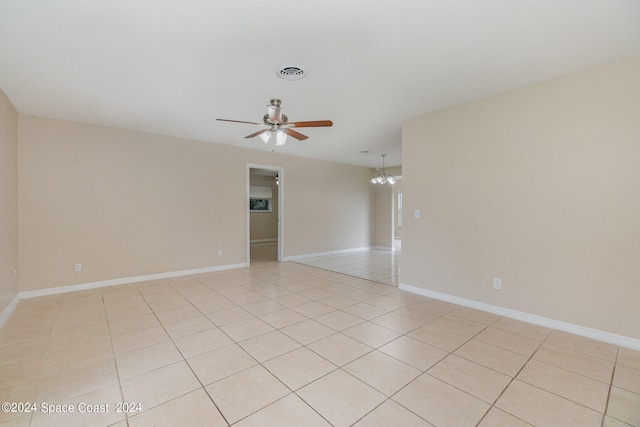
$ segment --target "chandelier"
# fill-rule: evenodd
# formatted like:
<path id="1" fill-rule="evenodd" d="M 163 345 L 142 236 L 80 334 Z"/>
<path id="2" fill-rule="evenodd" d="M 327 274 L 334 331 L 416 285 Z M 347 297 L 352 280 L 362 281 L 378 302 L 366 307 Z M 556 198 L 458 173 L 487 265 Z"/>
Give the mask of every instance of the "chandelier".
<path id="1" fill-rule="evenodd" d="M 384 159 L 387 154 L 382 154 L 382 170 L 377 169 L 375 174 L 373 178 L 371 179 L 371 183 L 376 184 L 394 184 L 396 181 L 395 177 L 389 172 L 385 172 L 384 167 Z"/>

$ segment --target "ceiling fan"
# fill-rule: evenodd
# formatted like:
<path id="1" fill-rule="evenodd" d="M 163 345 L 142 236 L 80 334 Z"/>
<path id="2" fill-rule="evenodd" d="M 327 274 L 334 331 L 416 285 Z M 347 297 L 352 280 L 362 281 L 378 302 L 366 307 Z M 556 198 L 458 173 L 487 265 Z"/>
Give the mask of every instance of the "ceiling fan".
<path id="1" fill-rule="evenodd" d="M 265 127 L 266 128 L 245 137 L 246 138 L 252 138 L 258 136 L 266 143 L 275 140 L 275 145 L 280 146 L 285 145 L 287 140 L 287 135 L 301 141 L 307 139 L 307 136 L 293 129 L 293 128 L 312 127 L 330 127 L 334 124 L 329 120 L 291 122 L 289 122 L 287 116 L 283 114 L 280 106 L 282 101 L 278 99 L 271 99 L 270 103 L 267 107 L 267 113 L 263 118 L 263 124 L 253 122 L 223 119 L 217 119 L 215 120 L 230 122 L 252 124 Z"/>

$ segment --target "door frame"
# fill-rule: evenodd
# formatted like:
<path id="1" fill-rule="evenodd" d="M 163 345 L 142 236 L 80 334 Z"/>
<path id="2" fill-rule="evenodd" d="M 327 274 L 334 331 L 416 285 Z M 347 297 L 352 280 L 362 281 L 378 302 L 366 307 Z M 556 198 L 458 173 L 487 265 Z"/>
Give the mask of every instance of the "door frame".
<path id="1" fill-rule="evenodd" d="M 277 259 L 280 263 L 283 259 L 284 247 L 283 243 L 284 231 L 284 168 L 276 166 L 247 163 L 246 166 L 246 248 L 246 259 L 247 265 L 250 265 L 250 210 L 249 206 L 250 190 L 250 169 L 264 169 L 278 172 L 278 218 Z"/>

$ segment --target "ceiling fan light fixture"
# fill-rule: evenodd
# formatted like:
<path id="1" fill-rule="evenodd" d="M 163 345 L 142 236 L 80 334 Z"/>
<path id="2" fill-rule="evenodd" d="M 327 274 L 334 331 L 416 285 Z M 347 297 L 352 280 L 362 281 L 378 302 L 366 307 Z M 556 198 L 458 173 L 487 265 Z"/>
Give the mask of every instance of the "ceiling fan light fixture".
<path id="1" fill-rule="evenodd" d="M 272 136 L 272 132 L 271 131 L 267 131 L 258 135 L 259 136 L 266 145 L 268 143 Z"/>
<path id="2" fill-rule="evenodd" d="M 279 129 L 276 133 L 276 141 L 275 145 L 278 146 L 282 146 L 286 144 L 287 140 L 287 135 L 284 131 L 280 130 Z"/>
<path id="3" fill-rule="evenodd" d="M 331 127 L 334 123 L 330 120 L 301 121 L 289 123 L 287 116 L 282 113 L 281 104 L 281 100 L 273 97 L 267 107 L 267 113 L 263 117 L 263 125 L 255 122 L 244 121 L 225 119 L 215 119 L 221 121 L 248 124 L 263 126 L 265 128 L 244 137 L 245 139 L 252 138 L 259 136 L 262 141 L 267 144 L 273 141 L 276 146 L 282 146 L 286 144 L 288 137 L 294 138 L 295 140 L 302 141 L 308 139 L 308 136 L 292 128 Z"/>

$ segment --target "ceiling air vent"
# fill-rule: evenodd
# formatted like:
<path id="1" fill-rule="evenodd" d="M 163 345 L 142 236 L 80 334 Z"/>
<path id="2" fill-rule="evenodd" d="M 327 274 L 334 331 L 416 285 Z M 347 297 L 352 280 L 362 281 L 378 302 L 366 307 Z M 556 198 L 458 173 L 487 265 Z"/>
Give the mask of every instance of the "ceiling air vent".
<path id="1" fill-rule="evenodd" d="M 292 64 L 287 64 L 289 65 L 284 65 L 276 68 L 275 72 L 278 77 L 282 79 L 287 80 L 293 81 L 302 79 L 306 76 L 306 72 L 301 66 Z"/>

